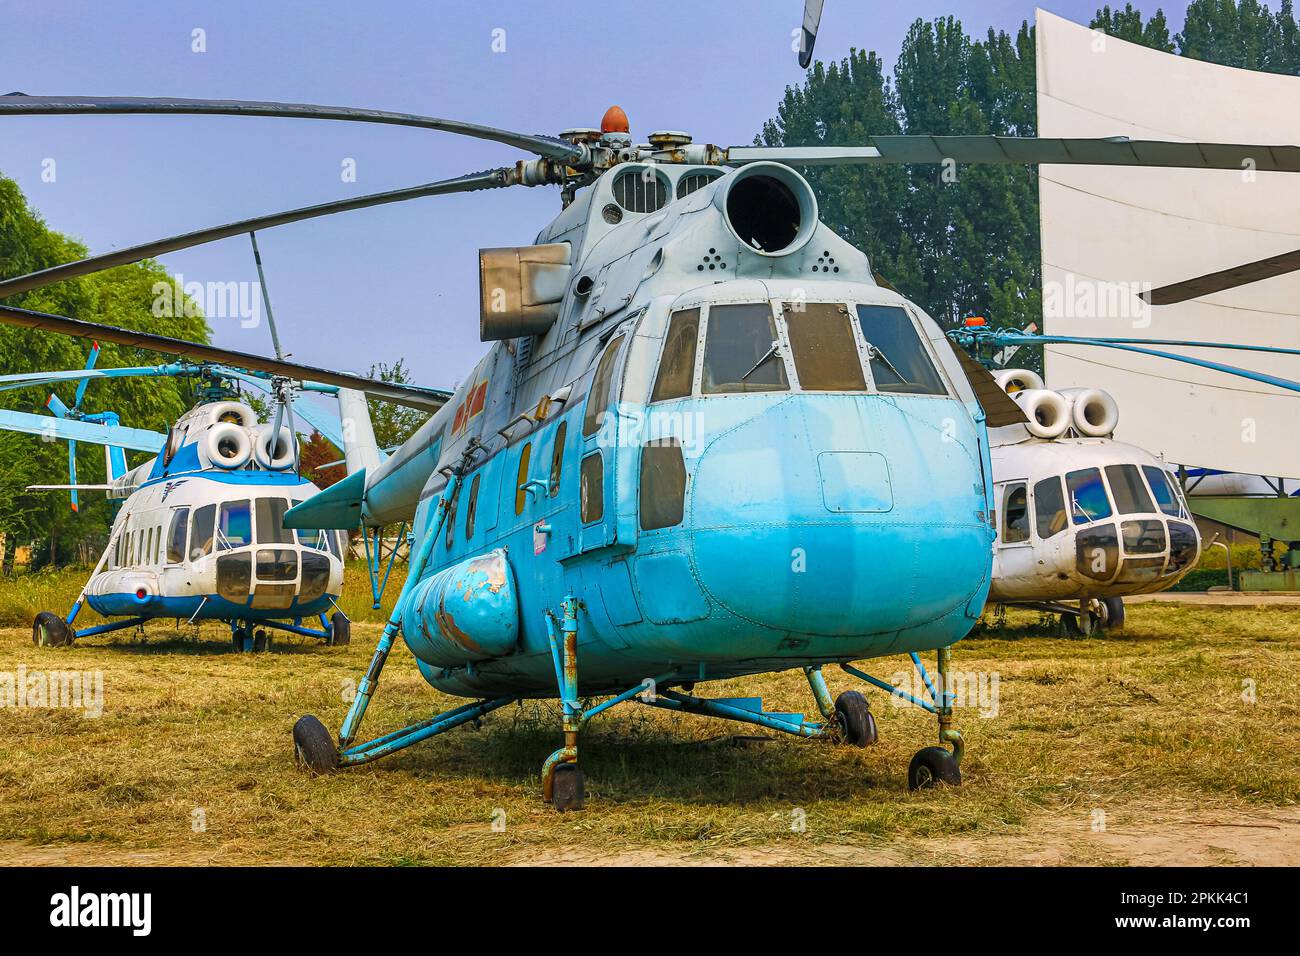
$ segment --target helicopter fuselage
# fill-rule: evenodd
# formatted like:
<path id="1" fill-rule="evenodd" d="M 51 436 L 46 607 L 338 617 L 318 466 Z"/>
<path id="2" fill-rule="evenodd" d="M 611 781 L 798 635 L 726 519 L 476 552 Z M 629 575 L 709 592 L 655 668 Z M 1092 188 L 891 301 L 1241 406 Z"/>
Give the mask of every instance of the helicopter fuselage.
<path id="1" fill-rule="evenodd" d="M 578 683 L 583 694 L 613 690 L 671 670 L 702 680 L 948 646 L 967 634 L 982 612 L 989 585 L 991 469 L 981 411 L 942 332 L 920 308 L 874 282 L 866 257 L 817 221 L 811 190 L 792 170 L 757 164 L 725 177 L 709 167 L 636 167 L 602 177 L 537 238 L 540 244 L 573 243 L 571 277 L 554 323 L 545 333 L 498 342 L 433 418 L 366 479 L 361 508 L 367 525 L 412 520 L 417 543 L 438 533 L 423 579 L 404 610 L 402 633 L 431 685 L 458 695 L 555 696 L 556 684 L 546 616 L 569 594 L 581 599 Z M 620 184 L 619 175 L 659 181 L 660 204 Z M 296 519 L 318 521 L 310 505 Z M 445 522 L 437 505 L 450 494 Z"/>

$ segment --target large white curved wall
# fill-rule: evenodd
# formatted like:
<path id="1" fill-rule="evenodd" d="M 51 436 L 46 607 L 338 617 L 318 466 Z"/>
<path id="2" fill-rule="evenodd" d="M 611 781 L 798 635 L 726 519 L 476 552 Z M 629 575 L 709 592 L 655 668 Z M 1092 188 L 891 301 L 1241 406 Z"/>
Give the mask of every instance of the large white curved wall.
<path id="1" fill-rule="evenodd" d="M 1040 169 L 1045 331 L 1053 334 L 1208 340 L 1300 347 L 1300 272 L 1171 306 L 1147 307 L 1136 297 L 1140 291 L 1300 248 L 1300 174 L 1052 165 Z M 1228 68 L 1155 51 L 1108 37 L 1039 9 L 1037 16 L 1038 125 L 1041 136 L 1103 136 L 1229 143 L 1300 144 L 1300 79 Z M 1117 438 L 1146 448 L 1176 463 L 1273 476 L 1300 477 L 1300 394 L 1187 365 L 1110 349 L 1051 345 L 1046 353 L 1048 387 L 1095 386 L 1112 392 L 1122 411 Z M 1218 350 L 1180 351 L 1300 381 L 1300 358 Z"/>

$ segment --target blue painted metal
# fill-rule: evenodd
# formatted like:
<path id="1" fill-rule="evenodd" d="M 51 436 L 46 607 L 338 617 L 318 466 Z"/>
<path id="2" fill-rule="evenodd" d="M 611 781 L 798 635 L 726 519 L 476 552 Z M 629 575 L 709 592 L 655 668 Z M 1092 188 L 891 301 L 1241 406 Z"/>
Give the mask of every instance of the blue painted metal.
<path id="1" fill-rule="evenodd" d="M 937 704 L 940 702 L 938 693 L 930 676 L 916 652 L 911 652 L 909 655 L 915 667 L 921 676 L 931 698 L 931 700 Z"/>
<path id="2" fill-rule="evenodd" d="M 289 608 L 270 609 L 251 607 L 251 600 L 241 603 L 232 602 L 216 595 L 164 596 L 152 594 L 140 599 L 134 592 L 87 594 L 84 600 L 93 610 L 105 617 L 135 615 L 147 610 L 151 617 L 202 620 L 244 620 L 262 622 L 299 616 L 315 615 L 329 608 L 337 595 L 325 595 L 311 602 L 301 603 L 296 599 Z"/>
<path id="3" fill-rule="evenodd" d="M 934 704 L 917 698 L 912 695 L 847 663 L 839 665 L 845 672 L 911 703 L 931 713 L 939 713 Z"/>
<path id="4" fill-rule="evenodd" d="M 352 766 L 367 763 L 399 750 L 428 739 L 461 725 L 477 720 L 488 713 L 515 701 L 515 697 L 502 697 L 467 704 L 438 716 L 404 728 L 363 744 L 341 750 L 339 757 L 339 766 Z"/>
<path id="5" fill-rule="evenodd" d="M 340 748 L 345 749 L 354 740 L 400 626 L 406 603 L 424 571 L 446 517 L 449 504 L 457 486 L 457 476 L 453 474 L 437 504 L 436 517 L 413 560 L 405 582 L 379 640 L 369 667 L 361 682 L 340 730 L 339 739 Z M 357 473 L 364 476 L 364 470 Z"/>
<path id="6" fill-rule="evenodd" d="M 109 622 L 93 626 L 74 632 L 77 639 L 111 632 L 141 625 L 152 619 L 148 617 L 135 617 L 129 619 Z"/>
<path id="7" fill-rule="evenodd" d="M 113 426 L 70 419 L 62 419 L 0 408 L 0 429 L 98 444 L 111 445 L 134 450 L 156 453 L 162 449 L 166 436 L 153 431 L 122 426 Z"/>
<path id="8" fill-rule="evenodd" d="M 834 701 L 823 675 L 821 666 L 805 666 L 804 671 L 821 715 L 828 720 L 832 718 L 835 712 Z"/>
<path id="9" fill-rule="evenodd" d="M 396 544 L 391 551 L 381 580 L 379 576 L 379 567 L 382 557 L 383 527 L 376 527 L 370 530 L 363 525 L 361 530 L 365 550 L 368 574 L 372 593 L 372 609 L 379 609 L 392 570 L 395 564 L 399 548 Z M 407 533 L 407 524 L 403 521 L 396 536 L 400 541 Z M 408 539 L 408 551 L 412 542 Z"/>
<path id="10" fill-rule="evenodd" d="M 478 557 L 470 558 L 419 581 L 404 602 L 402 636 L 416 658 L 435 667 L 453 667 L 506 655 L 515 648 L 519 631 L 519 611 L 514 579 L 504 550 L 494 550 Z"/>
<path id="11" fill-rule="evenodd" d="M 351 530 L 361 523 L 362 500 L 365 493 L 366 469 L 362 468 L 302 503 L 288 510 L 283 519 L 286 528 Z"/>
<path id="12" fill-rule="evenodd" d="M 1069 344 L 1110 348 L 1163 358 L 1212 370 L 1300 393 L 1300 382 L 1252 370 L 1200 358 L 1129 344 L 1149 340 L 1114 338 L 1110 339 L 1047 335 L 1032 335 L 1018 331 L 968 328 L 949 332 L 950 337 L 959 344 L 1001 346 L 1047 344 Z M 1295 354 L 1300 351 L 1275 347 L 1242 345 L 1184 340 L 1159 340 L 1161 344 L 1173 346 L 1234 349 Z"/>
<path id="13" fill-rule="evenodd" d="M 756 725 L 801 737 L 819 737 L 825 733 L 826 724 L 807 721 L 801 714 L 795 715 L 763 712 L 761 708 L 756 710 L 747 705 L 738 706 L 733 701 L 695 697 L 672 690 L 666 690 L 653 701 L 641 701 L 649 706 L 678 711 L 706 715 Z"/>
<path id="14" fill-rule="evenodd" d="M 303 636 L 325 639 L 330 638 L 332 631 L 322 618 L 323 630 L 317 630 L 304 626 L 297 622 L 291 624 L 282 621 L 266 620 L 260 622 L 262 626 Z"/>

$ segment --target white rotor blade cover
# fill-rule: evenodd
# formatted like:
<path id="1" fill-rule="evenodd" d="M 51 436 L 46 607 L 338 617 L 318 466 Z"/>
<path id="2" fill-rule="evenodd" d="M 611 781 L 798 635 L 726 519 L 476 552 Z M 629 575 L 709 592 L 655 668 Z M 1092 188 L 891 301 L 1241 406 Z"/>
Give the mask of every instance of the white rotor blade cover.
<path id="1" fill-rule="evenodd" d="M 1300 247 L 1300 174 L 1256 171 L 1045 165 L 1040 168 L 1045 330 L 1047 334 L 1201 340 L 1300 348 L 1300 274 L 1280 276 L 1178 304 L 1145 308 L 1137 299 L 1143 283 L 1158 287 Z M 1300 143 L 1300 78 L 1234 69 L 1156 51 L 1108 37 L 1040 10 L 1037 19 L 1038 111 L 1040 136 L 1049 137 L 1127 136 L 1133 139 L 1241 143 Z M 1113 395 L 1123 412 L 1114 437 L 1164 456 L 1167 462 L 1273 476 L 1300 477 L 1300 451 L 1295 442 L 1300 396 L 1260 383 L 1154 357 L 1115 350 L 1065 345 L 1046 345 L 1047 386 L 1101 388 Z M 1290 379 L 1300 379 L 1300 360 L 1293 356 L 1252 353 L 1236 365 Z M 1222 351 L 1172 347 L 1174 352 L 1222 362 Z"/>
<path id="2" fill-rule="evenodd" d="M 344 458 L 349 476 L 363 468 L 372 475 L 381 462 L 381 458 L 373 428 L 366 397 L 362 392 L 340 387 L 337 395 L 344 446 Z"/>

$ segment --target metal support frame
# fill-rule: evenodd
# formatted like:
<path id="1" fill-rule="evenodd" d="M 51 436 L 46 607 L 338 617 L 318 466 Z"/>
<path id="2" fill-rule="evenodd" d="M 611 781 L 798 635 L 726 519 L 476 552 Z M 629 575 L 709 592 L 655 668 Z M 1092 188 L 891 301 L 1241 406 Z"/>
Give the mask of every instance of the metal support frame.
<path id="1" fill-rule="evenodd" d="M 339 733 L 339 749 L 346 753 L 356 736 L 400 626 L 402 615 L 407 599 L 418 583 L 441 533 L 448 511 L 449 503 L 458 489 L 459 476 L 452 472 L 438 502 L 437 513 L 426 534 L 419 550 L 411 564 L 405 581 L 379 640 L 370 664 L 362 679 Z M 404 742 L 402 747 L 438 732 L 437 730 Z M 385 753 L 398 748 L 388 748 Z M 363 750 L 369 744 L 356 749 Z"/>
<path id="2" fill-rule="evenodd" d="M 696 697 L 667 689 L 653 700 L 642 700 L 646 705 L 681 712 L 700 714 L 756 725 L 796 736 L 810 738 L 824 736 L 830 724 L 813 722 L 802 719 L 802 715 L 778 715 L 749 710 L 730 702 Z M 795 716 L 801 717 L 798 721 L 788 719 Z"/>
<path id="3" fill-rule="evenodd" d="M 302 625 L 300 617 L 290 624 L 271 621 L 262 621 L 256 622 L 257 625 L 303 636 L 313 637 L 328 640 L 332 634 L 332 629 L 327 619 L 322 613 L 318 618 L 322 626 L 322 630 L 318 631 Z"/>
<path id="4" fill-rule="evenodd" d="M 135 617 L 128 619 L 97 625 L 74 632 L 74 638 L 78 639 L 142 625 L 151 619 L 147 617 Z"/>
<path id="5" fill-rule="evenodd" d="M 480 718 L 490 712 L 515 701 L 516 697 L 502 697 L 472 702 L 423 721 L 405 727 L 351 748 L 341 750 L 339 757 L 339 766 L 352 766 L 367 763 L 399 750 Z"/>
<path id="6" fill-rule="evenodd" d="M 938 737 L 941 743 L 951 746 L 954 759 L 959 765 L 964 754 L 964 740 L 960 732 L 954 726 L 954 704 L 955 696 L 950 689 L 951 646 L 938 648 L 937 655 L 937 681 L 931 677 L 917 653 L 913 652 L 909 655 L 926 686 L 930 701 L 920 699 L 847 663 L 840 663 L 841 670 L 853 676 L 936 715 L 939 729 Z"/>
<path id="7" fill-rule="evenodd" d="M 388 562 L 381 579 L 379 575 L 380 565 L 383 561 L 382 551 L 383 545 L 383 527 L 379 526 L 373 529 L 374 537 L 374 544 L 372 549 L 370 529 L 362 528 L 362 535 L 365 549 L 368 573 L 372 594 L 372 609 L 380 609 L 381 600 L 401 546 L 401 541 L 406 535 L 407 523 L 402 522 L 397 536 L 398 542 L 389 553 Z"/>
<path id="8" fill-rule="evenodd" d="M 552 797 L 555 768 L 562 763 L 576 763 L 578 759 L 578 735 L 583 723 L 583 714 L 577 691 L 577 613 L 582 603 L 571 593 L 563 599 L 560 634 L 557 638 L 555 616 L 548 610 L 546 618 L 547 633 L 561 702 L 564 745 L 549 756 L 543 764 L 542 773 L 543 799 L 549 802 Z"/>

